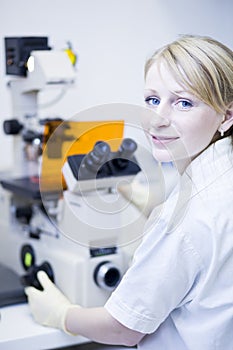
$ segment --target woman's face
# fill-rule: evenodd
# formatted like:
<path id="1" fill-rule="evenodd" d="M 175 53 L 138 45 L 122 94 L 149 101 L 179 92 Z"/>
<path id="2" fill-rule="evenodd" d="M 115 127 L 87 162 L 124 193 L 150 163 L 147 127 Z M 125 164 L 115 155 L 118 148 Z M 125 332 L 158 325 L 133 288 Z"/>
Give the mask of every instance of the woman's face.
<path id="1" fill-rule="evenodd" d="M 145 84 L 145 99 L 146 105 L 157 113 L 148 113 L 142 122 L 147 137 L 151 145 L 153 154 L 156 159 L 162 162 L 177 161 L 181 161 L 186 165 L 209 145 L 213 137 L 223 120 L 223 116 L 219 114 L 213 109 L 186 90 L 176 81 L 170 72 L 163 63 L 159 66 L 155 62 L 150 68 L 147 74 Z"/>

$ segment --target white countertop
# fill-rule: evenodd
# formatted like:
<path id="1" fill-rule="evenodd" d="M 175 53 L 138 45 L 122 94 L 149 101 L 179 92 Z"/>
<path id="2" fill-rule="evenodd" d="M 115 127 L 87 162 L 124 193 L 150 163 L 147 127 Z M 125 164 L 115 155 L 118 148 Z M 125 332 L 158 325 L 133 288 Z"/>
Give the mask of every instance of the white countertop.
<path id="1" fill-rule="evenodd" d="M 77 344 L 83 344 L 88 342 L 88 340 L 79 336 L 70 336 L 59 330 L 41 326 L 34 321 L 30 313 L 28 305 L 27 303 L 10 306 L 0 308 L 1 319 L 0 322 L 0 350 L 14 350 L 18 349 L 29 350 L 40 350 L 57 349 L 68 346 L 73 346 Z M 125 350 L 125 347 L 115 347 L 98 345 L 97 349 L 112 350 L 110 349 L 119 350 Z M 76 348 L 78 349 L 82 349 L 82 345 Z"/>

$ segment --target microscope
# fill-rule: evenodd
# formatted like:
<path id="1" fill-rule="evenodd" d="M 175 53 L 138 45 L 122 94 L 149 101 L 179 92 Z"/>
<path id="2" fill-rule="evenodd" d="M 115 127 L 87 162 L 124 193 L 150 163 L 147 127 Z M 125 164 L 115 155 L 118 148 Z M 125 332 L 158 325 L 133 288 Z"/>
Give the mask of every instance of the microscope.
<path id="1" fill-rule="evenodd" d="M 50 120 L 40 120 L 37 108 L 37 95 L 42 89 L 59 87 L 68 88 L 74 84 L 75 78 L 74 69 L 65 52 L 51 50 L 48 46 L 47 38 L 27 37 L 20 38 L 5 38 L 7 74 L 19 75 L 18 79 L 9 82 L 12 98 L 14 119 L 6 120 L 3 125 L 5 133 L 13 137 L 15 156 L 14 166 L 10 173 L 2 175 L 0 181 L 0 208 L 1 212 L 0 227 L 0 263 L 12 270 L 18 275 L 23 286 L 33 285 L 37 288 L 41 288 L 36 276 L 38 270 L 44 270 L 71 302 L 87 307 L 102 306 L 119 283 L 123 275 L 130 265 L 135 250 L 140 241 L 146 218 L 138 209 L 119 193 L 118 187 L 121 182 L 130 182 L 141 170 L 137 158 L 137 144 L 130 138 L 123 138 L 123 120 L 71 122 L 60 119 Z M 13 296 L 12 303 L 26 301 L 25 296 L 17 297 Z"/>

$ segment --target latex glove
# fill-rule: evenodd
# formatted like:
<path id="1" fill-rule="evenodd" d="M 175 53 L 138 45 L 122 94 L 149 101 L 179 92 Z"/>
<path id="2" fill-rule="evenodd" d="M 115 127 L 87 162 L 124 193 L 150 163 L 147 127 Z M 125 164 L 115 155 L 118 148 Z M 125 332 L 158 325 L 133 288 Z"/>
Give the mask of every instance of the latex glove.
<path id="1" fill-rule="evenodd" d="M 36 321 L 41 324 L 47 326 L 58 328 L 64 331 L 69 334 L 71 334 L 66 330 L 65 325 L 66 314 L 69 308 L 74 307 L 80 307 L 71 304 L 70 302 L 55 285 L 49 278 L 44 271 L 40 271 L 37 273 L 37 277 L 40 283 L 43 288 L 43 291 L 37 289 L 33 287 L 26 287 L 25 292 L 28 297 L 29 306 L 32 313 Z"/>

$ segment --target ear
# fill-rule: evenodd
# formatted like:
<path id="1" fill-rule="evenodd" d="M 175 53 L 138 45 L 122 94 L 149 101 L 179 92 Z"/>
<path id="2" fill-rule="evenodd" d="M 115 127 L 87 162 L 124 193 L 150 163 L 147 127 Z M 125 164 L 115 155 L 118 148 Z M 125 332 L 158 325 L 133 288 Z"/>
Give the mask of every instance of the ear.
<path id="1" fill-rule="evenodd" d="M 233 103 L 231 103 L 225 114 L 225 119 L 222 123 L 220 127 L 222 131 L 226 132 L 233 124 Z"/>

